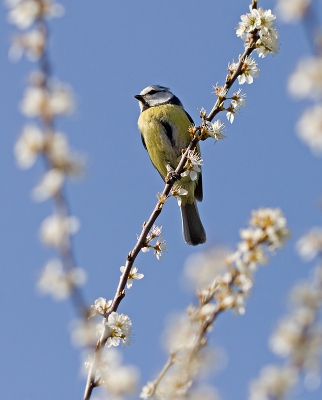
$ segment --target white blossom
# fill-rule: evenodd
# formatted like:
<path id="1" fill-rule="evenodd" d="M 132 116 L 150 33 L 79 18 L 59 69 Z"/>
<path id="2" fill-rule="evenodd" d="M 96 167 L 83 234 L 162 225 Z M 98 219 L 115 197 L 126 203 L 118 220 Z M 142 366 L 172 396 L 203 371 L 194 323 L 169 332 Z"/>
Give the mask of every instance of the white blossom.
<path id="1" fill-rule="evenodd" d="M 47 119 L 55 116 L 69 114 L 73 112 L 74 108 L 74 103 L 71 90 L 68 86 L 61 83 L 55 83 L 49 91 L 41 86 L 31 86 L 27 88 L 20 106 L 22 113 L 31 118 L 38 117 L 42 117 Z"/>
<path id="2" fill-rule="evenodd" d="M 146 400 L 150 398 L 152 393 L 153 393 L 155 385 L 151 382 L 149 381 L 142 389 L 139 397 Z"/>
<path id="3" fill-rule="evenodd" d="M 6 2 L 8 7 L 11 9 L 8 15 L 8 21 L 16 26 L 21 29 L 25 29 L 31 26 L 35 22 L 37 18 L 45 17 L 46 18 L 59 17 L 63 14 L 64 10 L 63 6 L 60 5 L 51 0 L 7 0 Z"/>
<path id="4" fill-rule="evenodd" d="M 310 230 L 308 234 L 299 239 L 296 245 L 297 250 L 300 256 L 306 261 L 310 261 L 315 258 L 318 254 L 322 252 L 322 227 L 315 227 Z"/>
<path id="5" fill-rule="evenodd" d="M 44 268 L 38 281 L 37 286 L 40 292 L 44 294 L 48 294 L 52 296 L 54 300 L 63 300 L 69 297 L 70 294 L 74 287 L 81 286 L 85 283 L 86 279 L 86 272 L 81 268 L 74 268 L 68 272 L 64 270 L 63 266 L 60 260 L 56 259 L 53 259 L 48 262 Z"/>
<path id="6" fill-rule="evenodd" d="M 201 172 L 202 160 L 198 151 L 194 150 L 190 150 L 188 153 L 187 158 L 187 162 L 185 166 L 185 171 L 180 175 L 183 177 L 189 176 L 192 181 L 196 180 L 198 177 L 198 173 Z"/>
<path id="7" fill-rule="evenodd" d="M 279 15 L 282 20 L 288 23 L 290 22 L 294 22 L 302 18 L 305 14 L 309 5 L 310 5 L 311 1 L 312 0 L 278 0 L 277 3 L 277 11 Z"/>
<path id="8" fill-rule="evenodd" d="M 182 196 L 186 196 L 188 193 L 188 191 L 180 186 L 178 185 L 174 185 L 171 190 L 171 192 L 172 196 L 176 197 L 178 204 L 179 208 L 181 206 L 182 202 Z"/>
<path id="9" fill-rule="evenodd" d="M 261 370 L 259 378 L 251 383 L 250 390 L 250 400 L 260 400 L 283 399 L 285 398 L 285 394 L 296 384 L 298 378 L 296 370 L 290 367 L 277 367 L 272 365 L 268 365 Z"/>
<path id="10" fill-rule="evenodd" d="M 258 77 L 260 71 L 257 67 L 257 64 L 252 58 L 248 57 L 244 60 L 240 76 L 239 74 L 238 76 L 238 80 L 239 84 L 244 84 L 245 82 L 249 84 L 253 83 L 253 79 Z M 231 73 L 235 72 L 237 68 L 238 64 L 239 63 L 232 62 L 234 63 L 229 63 L 228 68 Z"/>
<path id="11" fill-rule="evenodd" d="M 23 129 L 22 133 L 20 137 L 16 143 L 14 149 L 14 153 L 18 164 L 21 168 L 26 169 L 33 165 L 39 153 L 43 150 L 45 141 L 43 134 L 40 129 L 33 125 L 26 125 Z"/>
<path id="12" fill-rule="evenodd" d="M 49 246 L 58 248 L 66 245 L 69 235 L 76 233 L 79 229 L 80 224 L 78 218 L 70 216 L 68 217 L 62 217 L 58 215 L 53 215 L 46 218 L 42 223 L 40 229 L 40 237 L 43 243 Z"/>
<path id="13" fill-rule="evenodd" d="M 162 235 L 159 235 L 158 239 L 155 245 L 151 247 L 155 248 L 154 249 L 154 254 L 155 254 L 157 259 L 160 260 L 162 259 L 162 253 L 167 251 L 167 247 L 164 240 L 163 241 Z"/>
<path id="14" fill-rule="evenodd" d="M 95 299 L 94 305 L 91 305 L 91 312 L 90 317 L 94 316 L 95 315 L 100 315 L 104 316 L 109 310 L 112 304 L 112 300 L 109 300 L 107 303 L 105 298 L 99 297 L 96 301 Z"/>
<path id="15" fill-rule="evenodd" d="M 322 104 L 316 104 L 316 105 L 306 110 L 302 115 L 297 123 L 297 132 L 300 139 L 307 145 L 308 145 L 312 153 L 316 156 L 322 156 Z"/>
<path id="16" fill-rule="evenodd" d="M 300 60 L 295 71 L 289 78 L 288 87 L 290 93 L 296 97 L 301 98 L 309 98 L 314 100 L 322 98 L 322 57 L 307 57 Z"/>
<path id="17" fill-rule="evenodd" d="M 121 314 L 116 313 L 118 312 L 112 312 L 109 316 L 107 321 L 105 321 L 105 325 L 109 327 L 110 333 L 106 345 L 108 347 L 113 346 L 117 346 L 121 338 L 124 345 L 129 343 L 129 337 L 131 333 L 131 329 L 132 323 L 130 319 L 127 315 Z"/>
<path id="18" fill-rule="evenodd" d="M 45 37 L 43 32 L 38 29 L 34 29 L 21 35 L 16 36 L 13 41 L 13 43 L 9 50 L 9 58 L 14 61 L 18 61 L 22 56 L 25 51 L 27 56 L 30 61 L 36 61 L 40 58 L 43 53 L 45 45 Z"/>
<path id="19" fill-rule="evenodd" d="M 225 130 L 225 125 L 218 119 L 213 123 L 209 121 L 207 121 L 206 131 L 208 136 L 213 137 L 216 141 L 219 140 L 226 138 L 226 137 L 223 133 Z"/>
<path id="20" fill-rule="evenodd" d="M 54 168 L 46 172 L 42 180 L 37 187 L 33 189 L 32 195 L 35 201 L 40 202 L 46 200 L 55 195 L 60 191 L 65 180 L 65 176 L 63 172 L 59 170 Z"/>
<path id="21" fill-rule="evenodd" d="M 139 280 L 143 278 L 144 276 L 144 274 L 140 273 L 138 273 L 138 268 L 133 266 L 132 267 L 130 273 L 127 279 L 127 287 L 129 290 L 132 286 L 133 282 L 133 280 Z M 120 269 L 120 270 L 122 273 L 121 277 L 122 276 L 125 270 L 125 266 L 121 266 Z"/>

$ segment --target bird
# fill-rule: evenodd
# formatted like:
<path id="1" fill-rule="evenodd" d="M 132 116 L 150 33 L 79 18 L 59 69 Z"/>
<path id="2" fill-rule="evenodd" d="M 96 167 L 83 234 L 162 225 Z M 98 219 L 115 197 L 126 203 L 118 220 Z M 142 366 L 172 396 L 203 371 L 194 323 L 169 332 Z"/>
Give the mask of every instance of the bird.
<path id="1" fill-rule="evenodd" d="M 180 160 L 183 149 L 187 148 L 191 140 L 190 134 L 188 130 L 191 125 L 193 125 L 193 121 L 189 114 L 185 111 L 181 102 L 167 87 L 156 85 L 146 87 L 137 95 L 133 96 L 138 100 L 140 108 L 140 115 L 138 121 L 138 127 L 140 132 L 143 145 L 147 151 L 152 163 L 159 173 L 165 182 L 169 173 L 173 174 Z M 206 242 L 206 234 L 200 218 L 196 203 L 196 200 L 201 202 L 203 197 L 202 180 L 201 170 L 196 180 L 191 180 L 189 175 L 184 177 L 179 176 L 178 184 L 188 192 L 186 196 L 181 196 L 181 212 L 183 237 L 186 243 L 195 246 Z M 196 148 L 200 155 L 199 144 Z"/>

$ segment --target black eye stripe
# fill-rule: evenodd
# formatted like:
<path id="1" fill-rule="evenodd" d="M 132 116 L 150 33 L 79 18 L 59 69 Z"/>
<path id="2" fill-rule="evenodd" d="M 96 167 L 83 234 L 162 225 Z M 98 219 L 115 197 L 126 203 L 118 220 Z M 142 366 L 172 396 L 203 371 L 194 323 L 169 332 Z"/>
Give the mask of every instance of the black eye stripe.
<path id="1" fill-rule="evenodd" d="M 152 90 L 147 93 L 150 95 L 152 95 L 157 93 L 157 91 L 156 90 Z"/>

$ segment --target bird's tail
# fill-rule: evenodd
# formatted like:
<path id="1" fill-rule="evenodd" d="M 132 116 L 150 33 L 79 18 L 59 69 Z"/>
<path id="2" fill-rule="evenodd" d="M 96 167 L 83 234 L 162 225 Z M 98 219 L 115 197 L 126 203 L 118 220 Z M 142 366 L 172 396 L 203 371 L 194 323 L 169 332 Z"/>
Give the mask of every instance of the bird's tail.
<path id="1" fill-rule="evenodd" d="M 201 221 L 197 207 L 196 202 L 193 203 L 181 205 L 181 211 L 182 223 L 183 235 L 184 239 L 187 244 L 195 246 L 199 244 L 205 243 L 206 239 L 206 234 Z"/>

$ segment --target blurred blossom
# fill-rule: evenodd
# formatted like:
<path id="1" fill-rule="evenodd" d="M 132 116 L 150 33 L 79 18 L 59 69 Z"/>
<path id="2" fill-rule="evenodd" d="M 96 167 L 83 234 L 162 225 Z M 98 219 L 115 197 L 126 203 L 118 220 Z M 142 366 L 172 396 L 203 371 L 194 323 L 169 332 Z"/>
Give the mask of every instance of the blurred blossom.
<path id="1" fill-rule="evenodd" d="M 181 349 L 192 349 L 197 343 L 199 328 L 198 323 L 191 323 L 186 313 L 176 314 L 170 316 L 166 325 L 166 330 L 163 339 L 165 340 L 163 341 L 165 348 L 169 351 L 177 351 Z"/>
<path id="2" fill-rule="evenodd" d="M 46 218 L 42 223 L 40 229 L 40 237 L 43 243 L 49 246 L 59 248 L 66 245 L 69 235 L 76 233 L 79 229 L 80 225 L 79 220 L 75 217 L 62 217 L 57 215 L 53 215 Z"/>
<path id="3" fill-rule="evenodd" d="M 143 399 L 147 399 L 151 398 L 152 399 L 151 395 L 152 395 L 155 386 L 153 382 L 147 382 L 147 383 L 142 389 L 139 397 Z M 156 397 L 154 396 L 153 396 L 154 398 Z"/>
<path id="4" fill-rule="evenodd" d="M 218 276 L 223 275 L 227 270 L 226 259 L 229 253 L 227 249 L 218 247 L 212 249 L 207 252 L 201 252 L 195 253 L 188 257 L 185 263 L 184 270 L 186 276 L 193 286 L 193 288 L 197 288 L 200 289 L 209 284 Z"/>
<path id="5" fill-rule="evenodd" d="M 312 153 L 316 156 L 322 156 L 322 104 L 318 104 L 304 111 L 304 112 L 297 123 L 297 130 L 299 138 L 307 145 L 308 145 Z M 322 63 L 321 66 L 322 69 Z"/>
<path id="6" fill-rule="evenodd" d="M 31 167 L 35 162 L 38 155 L 43 150 L 45 141 L 43 134 L 40 129 L 33 125 L 26 125 L 23 129 L 22 134 L 16 143 L 14 149 L 14 153 L 18 164 L 21 168 L 26 169 Z"/>
<path id="7" fill-rule="evenodd" d="M 30 118 L 39 117 L 46 119 L 50 119 L 56 116 L 69 114 L 73 112 L 74 108 L 74 102 L 72 93 L 70 87 L 65 84 L 60 83 L 56 83 L 51 85 L 49 92 L 44 86 L 31 86 L 26 89 L 25 93 L 20 105 L 21 110 L 23 114 Z"/>
<path id="8" fill-rule="evenodd" d="M 53 167 L 60 169 L 65 172 L 71 175 L 78 175 L 82 172 L 84 165 L 84 158 L 76 154 L 71 153 L 66 135 L 60 132 L 56 132 L 48 136 L 46 142 L 46 153 Z"/>
<path id="9" fill-rule="evenodd" d="M 308 57 L 299 61 L 296 69 L 290 77 L 289 79 L 288 86 L 290 93 L 297 97 L 302 98 L 309 98 L 314 100 L 321 99 L 322 95 L 322 57 Z"/>
<path id="10" fill-rule="evenodd" d="M 91 310 L 90 317 L 94 316 L 95 315 L 100 315 L 104 316 L 109 310 L 112 304 L 112 300 L 109 300 L 107 303 L 105 298 L 104 298 L 101 297 L 96 300 L 95 301 L 94 305 L 91 305 Z"/>
<path id="11" fill-rule="evenodd" d="M 39 202 L 44 201 L 57 194 L 61 189 L 65 180 L 65 176 L 63 172 L 57 169 L 52 169 L 47 171 L 44 176 L 42 180 L 37 187 L 33 189 L 32 195 L 35 201 Z"/>
<path id="12" fill-rule="evenodd" d="M 132 286 L 133 282 L 133 280 L 139 280 L 143 278 L 144 276 L 144 274 L 138 273 L 138 268 L 133 266 L 132 267 L 130 273 L 127 280 L 127 287 L 129 290 Z M 121 266 L 120 269 L 120 270 L 122 273 L 121 277 L 122 276 L 125 270 L 125 266 Z"/>
<path id="13" fill-rule="evenodd" d="M 63 15 L 64 9 L 62 5 L 58 4 L 51 0 L 6 0 L 7 5 L 10 9 L 8 16 L 8 21 L 13 24 L 14 24 L 20 29 L 25 29 L 29 27 L 39 18 L 45 17 L 46 18 L 59 17 Z"/>
<path id="14" fill-rule="evenodd" d="M 198 385 L 199 386 L 193 388 L 189 394 L 188 400 L 220 400 L 220 397 L 217 390 L 213 387 L 209 385 L 202 383 L 204 384 Z"/>
<path id="15" fill-rule="evenodd" d="M 311 1 L 312 0 L 278 0 L 277 3 L 276 10 L 280 17 L 283 21 L 288 23 L 290 22 L 294 22 L 302 18 L 306 12 L 309 5 L 310 5 Z"/>
<path id="16" fill-rule="evenodd" d="M 268 365 L 261 370 L 259 378 L 251 383 L 250 388 L 250 394 L 249 399 L 252 400 L 283 400 L 286 394 L 291 388 L 295 386 L 298 378 L 296 370 L 290 367 L 277 367 L 273 365 Z"/>
<path id="17" fill-rule="evenodd" d="M 265 233 L 271 243 L 269 244 L 270 249 L 274 249 L 278 247 L 281 247 L 285 240 L 289 238 L 290 232 L 286 227 L 286 219 L 279 208 L 271 209 L 273 208 L 261 208 L 255 211 L 252 211 L 252 216 L 250 224 L 256 227 L 260 227 Z"/>
<path id="18" fill-rule="evenodd" d="M 322 253 L 322 227 L 315 227 L 310 230 L 308 234 L 299 239 L 296 245 L 297 250 L 302 259 L 306 261 L 310 261 L 314 259 L 318 254 Z"/>
<path id="19" fill-rule="evenodd" d="M 70 271 L 66 272 L 64 271 L 63 266 L 60 260 L 56 259 L 52 259 L 47 263 L 42 272 L 37 284 L 39 290 L 44 294 L 48 294 L 52 296 L 54 300 L 63 300 L 69 297 L 70 294 L 74 287 L 81 286 L 85 283 L 86 279 L 86 272 L 81 268 L 74 268 Z"/>
<path id="20" fill-rule="evenodd" d="M 27 56 L 30 61 L 37 61 L 42 55 L 44 51 L 45 45 L 45 37 L 43 32 L 37 29 L 34 29 L 21 35 L 16 36 L 13 41 L 13 43 L 9 51 L 9 58 L 13 61 L 19 61 L 25 51 Z"/>
<path id="21" fill-rule="evenodd" d="M 140 375 L 138 370 L 135 366 L 131 365 L 123 366 L 114 366 L 112 365 L 105 374 L 102 374 L 102 383 L 106 388 L 112 395 L 123 396 L 133 394 L 137 391 L 139 380 Z"/>
<path id="22" fill-rule="evenodd" d="M 96 342 L 96 324 L 92 320 L 84 319 L 75 319 L 70 323 L 71 338 L 72 344 L 77 347 L 90 346 L 94 346 Z"/>
<path id="23" fill-rule="evenodd" d="M 319 308 L 322 304 L 322 293 L 319 287 L 313 285 L 308 282 L 304 281 L 304 282 L 298 284 L 293 287 L 290 298 L 293 304 L 301 305 L 310 309 L 314 311 Z"/>

